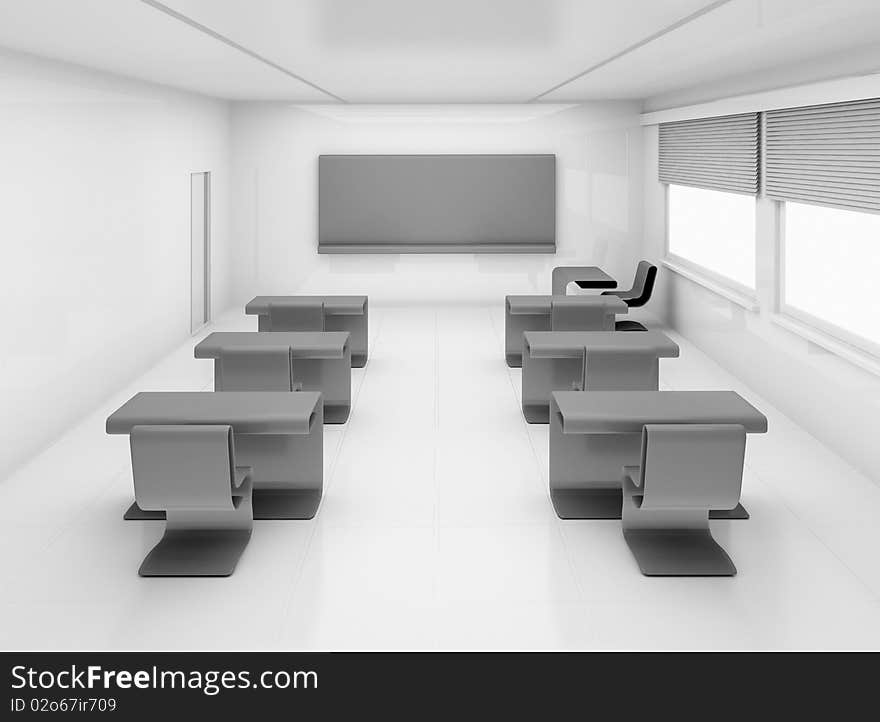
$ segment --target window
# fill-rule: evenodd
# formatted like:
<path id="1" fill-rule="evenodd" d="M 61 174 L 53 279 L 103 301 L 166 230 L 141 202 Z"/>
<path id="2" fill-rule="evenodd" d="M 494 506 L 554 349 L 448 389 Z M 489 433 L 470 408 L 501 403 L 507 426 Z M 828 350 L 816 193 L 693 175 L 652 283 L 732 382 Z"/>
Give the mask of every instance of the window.
<path id="1" fill-rule="evenodd" d="M 875 353 L 880 353 L 880 294 L 877 277 L 880 272 L 880 215 L 798 203 L 788 202 L 785 206 L 781 310 L 837 337 Z"/>
<path id="2" fill-rule="evenodd" d="M 725 192 L 669 184 L 668 189 L 668 253 L 751 290 L 755 289 L 755 196 Z"/>

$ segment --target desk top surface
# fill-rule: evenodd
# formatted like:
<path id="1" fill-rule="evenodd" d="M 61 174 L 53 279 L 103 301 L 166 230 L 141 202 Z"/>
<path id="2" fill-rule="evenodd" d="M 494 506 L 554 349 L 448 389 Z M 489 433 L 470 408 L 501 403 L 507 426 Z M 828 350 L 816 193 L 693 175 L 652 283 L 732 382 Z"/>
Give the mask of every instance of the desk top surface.
<path id="1" fill-rule="evenodd" d="M 510 312 L 515 314 L 542 313 L 550 313 L 553 305 L 560 305 L 578 307 L 592 307 L 601 306 L 617 313 L 624 313 L 628 311 L 628 307 L 624 301 L 617 296 L 589 295 L 507 295 L 506 300 L 507 307 Z"/>
<path id="2" fill-rule="evenodd" d="M 347 296 L 339 295 L 298 295 L 296 296 L 258 296 L 252 299 L 245 307 L 245 313 L 255 315 L 268 312 L 269 304 L 288 307 L 307 306 L 319 302 L 323 303 L 325 311 L 338 314 L 349 314 L 356 315 L 366 313 L 367 296 L 361 295 L 351 295 Z"/>
<path id="3" fill-rule="evenodd" d="M 551 295 L 508 295 L 506 298 L 506 304 L 508 311 L 512 313 L 527 314 L 533 313 L 538 314 L 544 313 L 549 314 L 552 307 L 552 299 L 555 297 Z M 562 296 L 554 296 L 558 299 Z"/>
<path id="4" fill-rule="evenodd" d="M 526 348 L 532 357 L 552 357 L 569 355 L 573 352 L 581 352 L 584 348 L 588 350 L 598 348 L 611 351 L 629 351 L 650 353 L 659 357 L 671 358 L 679 355 L 679 346 L 662 332 L 650 330 L 645 332 L 614 332 L 550 331 L 524 331 Z"/>
<path id="5" fill-rule="evenodd" d="M 562 416 L 564 433 L 639 433 L 645 424 L 679 423 L 706 424 L 742 424 L 749 433 L 767 432 L 767 418 L 734 391 L 589 391 L 585 392 L 557 391 L 552 394 Z"/>
<path id="6" fill-rule="evenodd" d="M 344 331 L 322 332 L 213 332 L 195 346 L 194 353 L 195 358 L 217 358 L 225 348 L 263 348 L 273 346 L 289 346 L 295 358 L 340 358 L 344 355 L 345 347 L 349 340 L 350 334 Z"/>
<path id="7" fill-rule="evenodd" d="M 136 425 L 183 424 L 230 424 L 236 433 L 259 434 L 308 434 L 312 415 L 321 403 L 321 394 L 317 392 L 295 392 L 277 391 L 206 392 L 142 392 L 135 395 L 107 419 L 105 431 L 109 434 L 127 434 Z"/>

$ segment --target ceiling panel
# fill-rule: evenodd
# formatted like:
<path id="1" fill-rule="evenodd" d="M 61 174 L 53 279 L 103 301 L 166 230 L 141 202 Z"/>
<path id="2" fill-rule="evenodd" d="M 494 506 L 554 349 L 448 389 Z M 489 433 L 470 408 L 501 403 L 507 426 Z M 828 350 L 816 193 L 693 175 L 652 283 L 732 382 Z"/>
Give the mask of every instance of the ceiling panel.
<path id="1" fill-rule="evenodd" d="M 224 98 L 234 99 L 253 98 L 257 99 L 284 98 L 305 102 L 332 100 L 328 96 L 137 0 L 0 0 L 0 46 Z"/>
<path id="2" fill-rule="evenodd" d="M 872 43 L 880 44 L 880 0 L 735 0 L 596 71 L 548 95 L 545 99 L 558 102 L 591 98 L 648 98 L 682 88 L 707 84 L 723 79 L 798 63 L 846 51 L 857 51 Z M 867 63 L 863 71 L 871 71 L 870 54 L 862 53 Z"/>
<path id="3" fill-rule="evenodd" d="M 165 4 L 279 63 L 352 102 L 522 102 L 650 34 L 711 3 L 704 0 L 383 0 L 165 0 Z"/>
<path id="4" fill-rule="evenodd" d="M 810 61 L 880 43 L 880 0 L 503 0 L 163 0 L 19 0 L 0 0 L 0 45 L 228 99 L 272 99 L 321 104 L 340 98 L 355 103 L 522 103 L 539 96 L 542 103 L 612 98 L 651 98 L 737 76 Z M 594 66 L 599 66 L 552 92 L 546 91 Z"/>

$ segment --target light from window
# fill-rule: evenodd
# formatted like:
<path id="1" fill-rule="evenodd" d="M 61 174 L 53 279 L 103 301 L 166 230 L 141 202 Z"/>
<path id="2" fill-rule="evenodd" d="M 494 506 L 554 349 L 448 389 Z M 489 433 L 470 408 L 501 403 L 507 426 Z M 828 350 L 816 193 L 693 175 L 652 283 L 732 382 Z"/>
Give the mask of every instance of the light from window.
<path id="1" fill-rule="evenodd" d="M 797 203 L 785 203 L 785 218 L 783 308 L 806 313 L 822 322 L 880 346 L 880 291 L 877 284 L 880 271 L 880 215 Z"/>
<path id="2" fill-rule="evenodd" d="M 670 253 L 751 289 L 755 289 L 755 197 L 748 195 L 673 185 L 668 186 L 668 241 Z"/>

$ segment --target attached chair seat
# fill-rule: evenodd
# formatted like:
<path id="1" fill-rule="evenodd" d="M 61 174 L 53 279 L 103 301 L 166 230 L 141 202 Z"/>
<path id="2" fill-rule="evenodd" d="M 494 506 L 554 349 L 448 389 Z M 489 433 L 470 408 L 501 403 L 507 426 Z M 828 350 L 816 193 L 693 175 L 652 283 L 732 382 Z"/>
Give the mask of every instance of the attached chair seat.
<path id="1" fill-rule="evenodd" d="M 636 321 L 628 320 L 618 321 L 615 324 L 615 331 L 622 331 L 626 332 L 631 331 L 647 331 L 648 329 L 642 324 Z"/>

